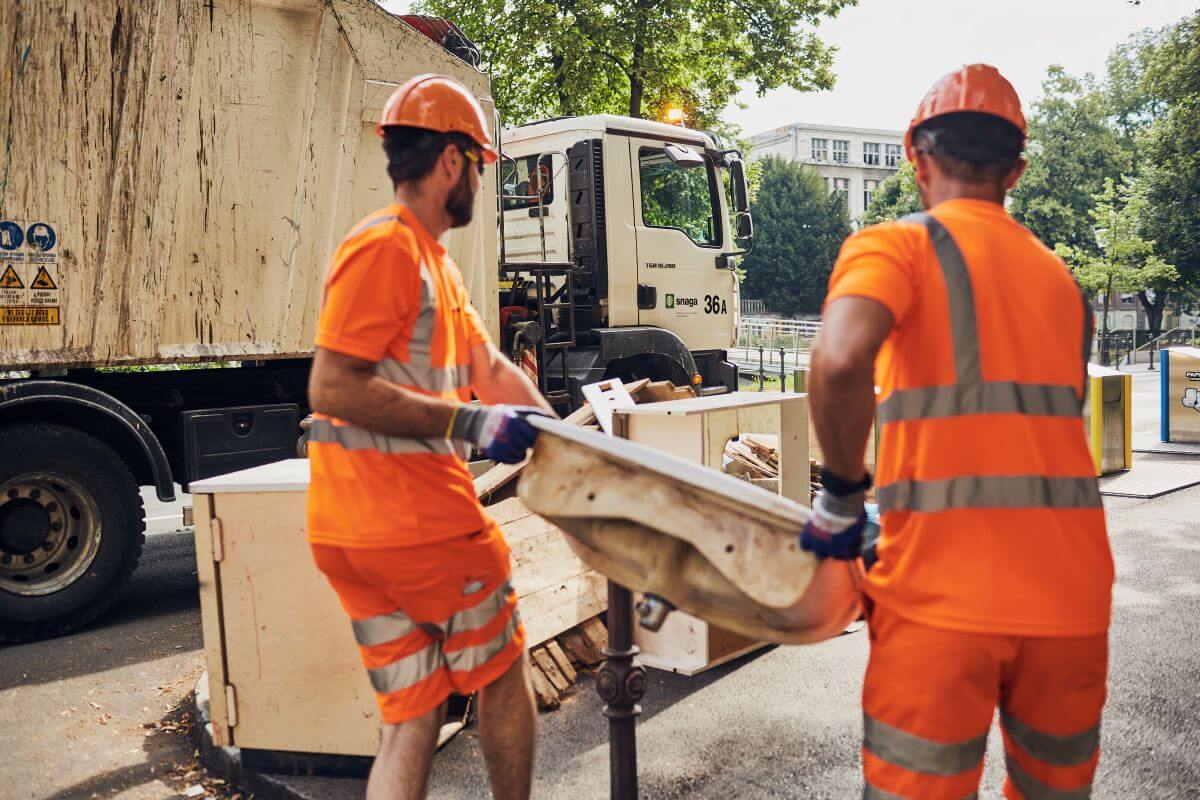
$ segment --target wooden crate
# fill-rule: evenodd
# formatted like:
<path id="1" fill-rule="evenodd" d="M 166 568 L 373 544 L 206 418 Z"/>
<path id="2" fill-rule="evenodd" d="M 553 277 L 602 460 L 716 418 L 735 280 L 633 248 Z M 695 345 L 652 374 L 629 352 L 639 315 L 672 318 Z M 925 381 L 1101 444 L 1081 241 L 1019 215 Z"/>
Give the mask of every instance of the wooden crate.
<path id="1" fill-rule="evenodd" d="M 649 404 L 618 411 L 614 417 L 614 434 L 721 471 L 727 441 L 746 433 L 770 434 L 779 437 L 779 493 L 795 501 L 809 506 L 810 489 L 808 395 L 765 392 L 737 392 L 728 394 Z M 640 659 L 646 665 L 690 675 L 705 670 L 765 645 L 675 610 L 657 633 L 635 626 L 635 642 L 641 651 Z"/>

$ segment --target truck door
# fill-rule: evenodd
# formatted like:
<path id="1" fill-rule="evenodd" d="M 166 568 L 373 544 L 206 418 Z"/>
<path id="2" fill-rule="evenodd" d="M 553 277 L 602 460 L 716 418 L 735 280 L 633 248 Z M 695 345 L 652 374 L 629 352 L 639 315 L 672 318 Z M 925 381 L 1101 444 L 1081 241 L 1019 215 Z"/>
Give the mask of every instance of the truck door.
<path id="1" fill-rule="evenodd" d="M 731 270 L 717 266 L 719 256 L 730 249 L 729 220 L 719 182 L 720 171 L 699 145 L 689 146 L 692 156 L 703 156 L 703 163 L 687 166 L 667 156 L 666 148 L 671 145 L 658 139 L 629 138 L 632 178 L 640 324 L 667 328 L 679 336 L 690 350 L 718 350 L 730 347 L 736 308 L 736 277 Z"/>

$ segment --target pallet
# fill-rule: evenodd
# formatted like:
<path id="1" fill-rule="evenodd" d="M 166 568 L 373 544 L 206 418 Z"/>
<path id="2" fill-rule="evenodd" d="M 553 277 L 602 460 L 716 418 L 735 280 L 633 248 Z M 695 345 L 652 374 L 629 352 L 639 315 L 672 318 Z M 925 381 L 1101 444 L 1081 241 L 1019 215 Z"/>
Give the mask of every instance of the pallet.
<path id="1" fill-rule="evenodd" d="M 579 675 L 599 665 L 604 658 L 604 650 L 607 645 L 607 630 L 597 617 L 593 617 L 535 648 L 530 651 L 531 677 L 539 709 L 550 710 L 558 708 L 563 697 L 571 692 L 576 685 Z"/>

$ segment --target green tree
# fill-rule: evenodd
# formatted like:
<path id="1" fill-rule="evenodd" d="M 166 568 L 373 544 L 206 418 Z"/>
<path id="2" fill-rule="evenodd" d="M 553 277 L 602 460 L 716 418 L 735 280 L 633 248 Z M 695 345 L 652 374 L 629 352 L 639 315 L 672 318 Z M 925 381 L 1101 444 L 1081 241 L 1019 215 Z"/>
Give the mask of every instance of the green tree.
<path id="1" fill-rule="evenodd" d="M 668 106 L 683 107 L 689 127 L 711 127 L 745 81 L 753 81 L 759 94 L 784 85 L 805 91 L 833 87 L 833 49 L 820 41 L 815 26 L 857 0 L 742 0 L 734 4 L 713 0 L 682 0 L 673 4 L 647 0 L 419 0 L 420 11 L 450 18 L 480 47 L 485 69 L 492 74 L 494 97 L 507 122 L 522 122 L 543 116 L 609 113 L 655 118 Z"/>
<path id="2" fill-rule="evenodd" d="M 1200 11 L 1182 20 L 1164 33 L 1148 62 L 1142 83 L 1144 93 L 1159 99 L 1166 108 L 1138 138 L 1146 201 L 1145 226 L 1147 234 L 1155 240 L 1159 251 L 1177 267 L 1180 278 L 1170 287 L 1173 292 L 1195 297 L 1200 284 Z M 1152 299 L 1140 295 L 1144 307 L 1156 306 L 1159 321 L 1168 295 L 1165 291 L 1156 293 Z"/>
<path id="3" fill-rule="evenodd" d="M 1094 205 L 1094 197 L 1104 189 L 1104 180 L 1130 173 L 1130 153 L 1122 144 L 1119 132 L 1110 121 L 1112 105 L 1100 87 L 1090 75 L 1080 79 L 1070 76 L 1061 67 L 1053 66 L 1043 84 L 1044 97 L 1034 106 L 1029 122 L 1028 169 L 1012 193 L 1010 212 L 1045 243 L 1063 243 L 1073 249 L 1098 254 L 1090 212 Z"/>
<path id="4" fill-rule="evenodd" d="M 893 220 L 922 210 L 923 206 L 915 179 L 915 173 L 911 164 L 905 160 L 897 172 L 886 178 L 873 195 L 863 217 L 863 223 L 868 225 Z"/>
<path id="5" fill-rule="evenodd" d="M 751 210 L 755 221 L 754 249 L 740 262 L 745 274 L 743 296 L 765 300 L 770 308 L 785 315 L 819 312 L 826 293 L 829 277 L 841 243 L 852 232 L 845 198 L 839 193 L 829 193 L 819 175 L 801 164 L 774 157 L 763 159 L 761 187 Z"/>
<path id="6" fill-rule="evenodd" d="M 1101 295 L 1103 307 L 1101 326 L 1101 362 L 1107 364 L 1108 307 L 1113 294 L 1138 293 L 1168 285 L 1178 277 L 1176 270 L 1156 253 L 1154 242 L 1143 238 L 1143 218 L 1146 212 L 1146 202 L 1143 192 L 1129 179 L 1118 184 L 1110 178 L 1105 180 L 1103 190 L 1096 195 L 1094 208 L 1091 213 L 1096 250 L 1074 247 L 1060 242 L 1055 250 L 1068 263 L 1080 284 L 1092 296 Z"/>

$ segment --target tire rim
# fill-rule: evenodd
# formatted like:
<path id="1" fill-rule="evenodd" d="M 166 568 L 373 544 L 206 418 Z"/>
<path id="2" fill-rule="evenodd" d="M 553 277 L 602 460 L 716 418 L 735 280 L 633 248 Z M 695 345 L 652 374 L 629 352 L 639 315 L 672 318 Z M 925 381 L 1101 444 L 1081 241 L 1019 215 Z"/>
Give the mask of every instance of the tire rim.
<path id="1" fill-rule="evenodd" d="M 77 482 L 64 476 L 46 473 L 21 475 L 0 485 L 0 590 L 24 596 L 41 596 L 60 591 L 75 582 L 92 564 L 99 549 L 102 533 L 98 504 L 92 493 Z"/>

